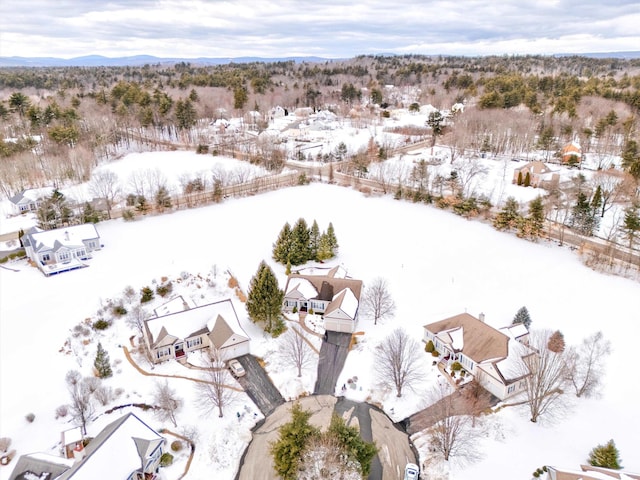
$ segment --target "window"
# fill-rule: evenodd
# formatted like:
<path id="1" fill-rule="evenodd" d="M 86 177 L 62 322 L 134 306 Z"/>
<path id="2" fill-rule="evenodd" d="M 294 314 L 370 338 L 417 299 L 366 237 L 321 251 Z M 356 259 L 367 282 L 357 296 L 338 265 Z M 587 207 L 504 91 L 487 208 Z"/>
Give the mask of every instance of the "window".
<path id="1" fill-rule="evenodd" d="M 186 341 L 187 347 L 189 349 L 191 349 L 199 346 L 202 345 L 202 339 L 201 337 L 197 337 L 193 339 L 191 339 Z"/>
<path id="2" fill-rule="evenodd" d="M 66 251 L 61 251 L 58 253 L 58 257 L 59 261 L 64 261 L 69 260 L 69 253 Z"/>
<path id="3" fill-rule="evenodd" d="M 512 385 L 508 387 L 507 392 L 508 394 L 512 393 L 515 389 L 515 385 Z"/>
<path id="4" fill-rule="evenodd" d="M 96 248 L 96 244 L 95 241 L 91 241 L 87 242 L 87 244 L 90 249 L 94 249 Z"/>
<path id="5" fill-rule="evenodd" d="M 44 262 L 50 261 L 50 255 L 47 253 L 43 254 L 42 253 L 41 260 Z"/>
<path id="6" fill-rule="evenodd" d="M 170 356 L 170 348 L 163 348 L 157 350 L 157 358 L 159 359 L 163 359 L 161 358 L 166 357 Z"/>

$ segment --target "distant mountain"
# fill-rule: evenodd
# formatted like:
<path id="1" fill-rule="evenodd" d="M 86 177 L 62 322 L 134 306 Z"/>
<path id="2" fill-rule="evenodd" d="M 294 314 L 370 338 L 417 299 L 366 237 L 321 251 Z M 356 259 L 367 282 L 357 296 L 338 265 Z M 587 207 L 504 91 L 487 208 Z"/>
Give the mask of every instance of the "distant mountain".
<path id="1" fill-rule="evenodd" d="M 0 67 L 54 67 L 77 66 L 87 67 L 104 66 L 138 66 L 148 64 L 173 64 L 181 62 L 203 65 L 216 65 L 234 63 L 293 61 L 297 63 L 306 62 L 323 62 L 331 59 L 319 57 L 294 57 L 272 58 L 253 57 L 217 58 L 200 57 L 196 58 L 166 58 L 147 55 L 140 55 L 124 57 L 108 57 L 97 55 L 90 55 L 67 59 L 52 57 L 0 57 Z"/>
<path id="2" fill-rule="evenodd" d="M 573 53 L 569 53 L 557 54 L 554 56 L 578 56 L 603 59 L 604 58 L 631 59 L 640 58 L 640 51 L 624 51 L 620 52 L 605 52 L 583 53 L 579 54 Z"/>

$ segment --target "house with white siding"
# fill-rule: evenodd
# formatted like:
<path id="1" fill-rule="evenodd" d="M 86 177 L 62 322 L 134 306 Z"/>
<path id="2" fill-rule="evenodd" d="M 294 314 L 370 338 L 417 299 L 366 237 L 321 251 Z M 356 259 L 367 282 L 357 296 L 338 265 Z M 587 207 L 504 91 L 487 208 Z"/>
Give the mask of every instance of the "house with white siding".
<path id="1" fill-rule="evenodd" d="M 283 310 L 287 313 L 312 313 L 322 315 L 325 330 L 353 333 L 356 328 L 359 302 L 363 286 L 362 281 L 347 277 L 345 269 L 339 266 L 331 269 L 324 274 L 302 274 L 296 273 L 289 275 L 285 288 L 285 294 L 283 304 Z"/>
<path id="2" fill-rule="evenodd" d="M 250 338 L 240 325 L 233 303 L 228 299 L 200 306 L 191 306 L 179 296 L 166 304 L 156 309 L 156 317 L 144 320 L 143 337 L 150 359 L 154 363 L 175 359 L 186 362 L 187 356 L 190 352 L 210 348 L 217 348 L 227 360 L 250 353 Z"/>
<path id="3" fill-rule="evenodd" d="M 88 223 L 80 225 L 71 226 L 50 230 L 42 230 L 34 226 L 23 235 L 22 240 L 27 255 L 34 264 L 47 276 L 87 266 L 86 261 L 92 258 L 92 252 L 102 249 L 102 245 L 95 224 Z"/>
<path id="4" fill-rule="evenodd" d="M 499 399 L 503 400 L 524 390 L 526 375 L 522 375 L 522 358 L 535 353 L 528 346 L 528 332 L 523 325 L 515 325 L 499 329 L 494 328 L 484 322 L 484 313 L 477 318 L 467 313 L 463 313 L 424 326 L 424 342 L 432 341 L 441 361 L 448 365 L 456 361 L 460 363 L 465 371 L 473 375 L 482 386 Z"/>

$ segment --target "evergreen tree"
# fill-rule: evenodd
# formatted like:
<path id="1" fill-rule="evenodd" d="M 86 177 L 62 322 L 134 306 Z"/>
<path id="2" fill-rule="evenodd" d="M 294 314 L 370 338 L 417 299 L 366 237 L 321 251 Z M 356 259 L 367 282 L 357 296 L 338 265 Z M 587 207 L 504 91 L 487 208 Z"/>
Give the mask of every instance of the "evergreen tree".
<path id="1" fill-rule="evenodd" d="M 88 202 L 85 203 L 82 214 L 83 222 L 88 223 L 99 223 L 101 219 L 100 213 Z"/>
<path id="2" fill-rule="evenodd" d="M 542 197 L 539 196 L 529 203 L 528 216 L 518 221 L 518 235 L 522 237 L 535 239 L 541 236 L 543 232 L 545 215 Z"/>
<path id="3" fill-rule="evenodd" d="M 102 347 L 101 343 L 98 343 L 96 356 L 94 362 L 94 366 L 97 372 L 97 375 L 101 378 L 106 378 L 111 377 L 113 373 L 111 368 L 109 356 L 105 349 Z"/>
<path id="4" fill-rule="evenodd" d="M 522 323 L 528 330 L 532 322 L 530 315 L 525 305 L 519 309 L 514 318 L 511 325 L 514 325 Z"/>
<path id="5" fill-rule="evenodd" d="M 531 178 L 530 173 L 531 172 L 527 171 L 524 180 L 524 187 L 529 187 L 531 184 Z"/>
<path id="6" fill-rule="evenodd" d="M 339 246 L 332 223 L 330 222 L 327 229 L 326 233 L 331 251 L 331 258 L 336 257 Z"/>
<path id="7" fill-rule="evenodd" d="M 304 218 L 299 218 L 293 228 L 291 234 L 291 245 L 289 255 L 289 259 L 292 265 L 298 265 L 303 264 L 312 258 L 310 248 L 310 231 Z"/>
<path id="8" fill-rule="evenodd" d="M 598 219 L 588 201 L 586 196 L 583 192 L 579 192 L 577 196 L 576 203 L 572 208 L 572 213 L 569 222 L 570 228 L 583 235 L 588 236 L 592 236 L 598 225 Z"/>
<path id="9" fill-rule="evenodd" d="M 323 262 L 333 257 L 333 255 L 331 247 L 331 243 L 327 234 L 323 232 L 320 237 L 317 255 L 317 261 Z"/>
<path id="10" fill-rule="evenodd" d="M 589 454 L 588 463 L 593 466 L 614 469 L 622 469 L 619 452 L 612 438 L 607 444 L 594 447 Z"/>
<path id="11" fill-rule="evenodd" d="M 378 451 L 374 443 L 370 443 L 365 441 L 361 438 L 359 429 L 354 426 L 348 426 L 343 418 L 334 413 L 327 434 L 337 439 L 346 452 L 347 456 L 355 460 L 359 465 L 362 478 L 368 478 L 370 471 L 371 461 Z"/>
<path id="12" fill-rule="evenodd" d="M 277 279 L 272 270 L 264 261 L 262 261 L 255 275 L 251 280 L 247 298 L 246 306 L 249 316 L 254 323 L 262 322 L 265 332 L 274 334 L 281 331 L 282 326 L 281 311 L 284 297 L 284 293 L 278 286 Z"/>
<path id="13" fill-rule="evenodd" d="M 303 410 L 299 403 L 294 403 L 291 409 L 291 421 L 282 425 L 278 430 L 279 434 L 278 439 L 270 444 L 270 452 L 273 457 L 274 469 L 282 480 L 293 480 L 297 478 L 298 465 L 300 457 L 304 450 L 308 440 L 313 436 L 319 434 L 318 429 L 310 424 L 311 411 Z"/>
<path id="14" fill-rule="evenodd" d="M 599 211 L 603 204 L 603 200 L 602 189 L 600 185 L 598 185 L 591 200 L 592 215 L 593 213 L 594 217 L 598 211 Z M 603 211 L 601 216 L 605 215 Z"/>
<path id="15" fill-rule="evenodd" d="M 45 230 L 55 229 L 69 224 L 73 214 L 72 210 L 69 206 L 65 196 L 57 189 L 55 189 L 50 197 L 45 198 L 42 202 L 36 213 L 39 227 Z"/>
<path id="16" fill-rule="evenodd" d="M 168 208 L 171 208 L 172 204 L 171 198 L 169 194 L 168 189 L 164 186 L 160 186 L 155 196 L 155 201 L 157 208 L 161 211 Z"/>
<path id="17" fill-rule="evenodd" d="M 503 208 L 496 216 L 493 223 L 494 227 L 498 230 L 511 230 L 517 226 L 520 215 L 518 211 L 519 206 L 514 197 L 508 197 Z"/>
<path id="18" fill-rule="evenodd" d="M 548 345 L 547 343 L 547 347 L 550 351 L 559 354 L 565 351 L 566 343 L 564 339 L 564 335 L 557 329 L 549 338 Z"/>
<path id="19" fill-rule="evenodd" d="M 291 228 L 290 223 L 286 222 L 279 234 L 278 238 L 273 246 L 273 252 L 272 250 L 273 259 L 282 264 L 286 264 L 290 262 L 291 238 Z"/>
<path id="20" fill-rule="evenodd" d="M 640 215 L 638 211 L 638 205 L 635 204 L 625 209 L 625 215 L 623 223 L 623 231 L 625 236 L 629 241 L 629 248 L 632 249 L 635 242 L 636 236 L 640 230 Z"/>
<path id="21" fill-rule="evenodd" d="M 312 226 L 310 230 L 309 246 L 310 250 L 310 259 L 318 261 L 318 253 L 320 237 L 320 233 L 318 225 L 316 220 L 314 219 Z"/>

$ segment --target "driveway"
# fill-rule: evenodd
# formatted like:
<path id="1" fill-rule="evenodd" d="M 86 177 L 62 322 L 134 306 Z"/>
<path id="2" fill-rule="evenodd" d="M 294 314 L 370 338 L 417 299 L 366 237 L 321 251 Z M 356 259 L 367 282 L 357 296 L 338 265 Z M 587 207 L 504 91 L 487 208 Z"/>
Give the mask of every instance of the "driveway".
<path id="1" fill-rule="evenodd" d="M 263 367 L 259 364 L 256 358 L 250 355 L 245 355 L 237 358 L 247 373 L 242 377 L 238 378 L 238 381 L 247 394 L 266 417 L 270 415 L 276 408 L 284 403 L 284 400 L 277 388 L 273 384 Z"/>
<path id="2" fill-rule="evenodd" d="M 351 340 L 351 334 L 327 331 L 321 347 L 319 357 L 316 383 L 314 389 L 314 394 L 319 395 L 332 395 L 335 393 L 336 383 L 345 363 Z"/>

